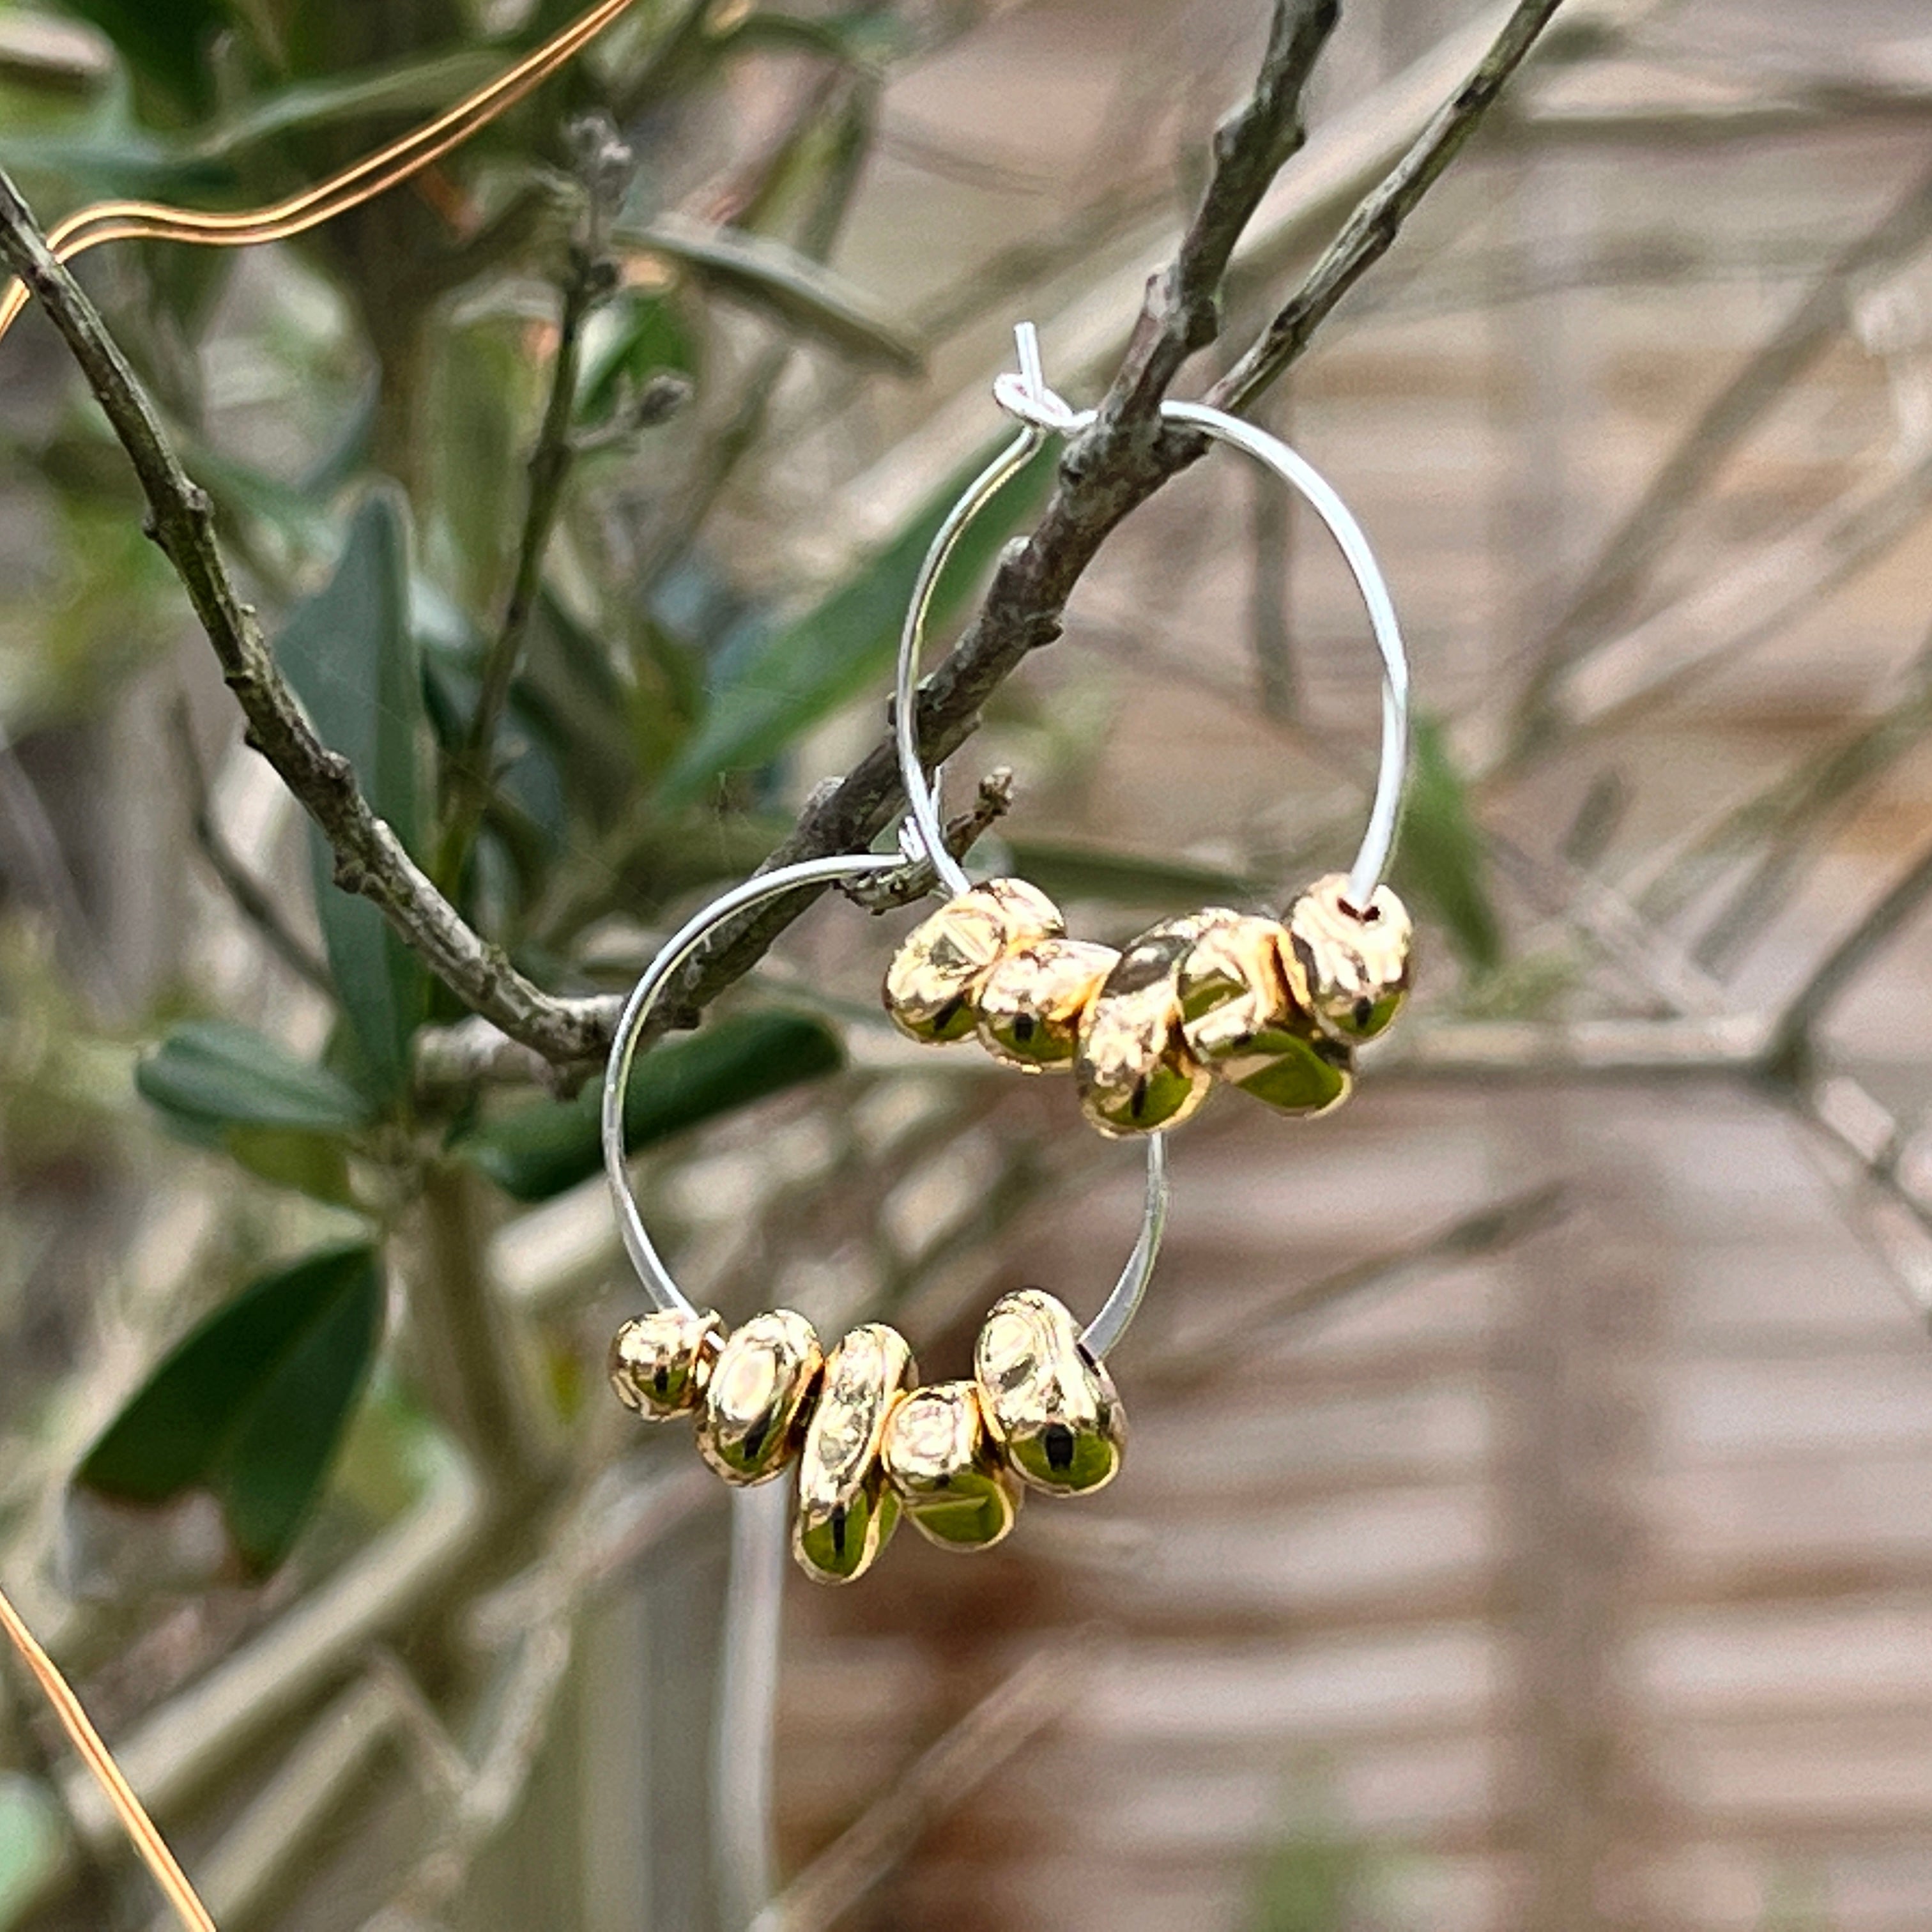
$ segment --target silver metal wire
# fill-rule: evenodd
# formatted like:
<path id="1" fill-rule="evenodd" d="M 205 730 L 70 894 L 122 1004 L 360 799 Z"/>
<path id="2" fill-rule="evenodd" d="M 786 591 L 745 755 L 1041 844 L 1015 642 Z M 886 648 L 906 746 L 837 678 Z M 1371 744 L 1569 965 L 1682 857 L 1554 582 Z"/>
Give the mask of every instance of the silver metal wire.
<path id="1" fill-rule="evenodd" d="M 608 1060 L 602 1100 L 601 1130 L 604 1167 L 620 1234 L 628 1255 L 652 1304 L 662 1312 L 695 1312 L 657 1251 L 644 1223 L 629 1178 L 624 1133 L 625 1099 L 642 1030 L 668 983 L 712 929 L 734 915 L 799 886 L 892 871 L 907 862 L 899 853 L 833 855 L 805 860 L 758 874 L 724 892 L 686 921 L 664 944 L 635 986 L 621 1012 Z M 1153 1272 L 1163 1234 L 1168 1199 L 1167 1167 L 1162 1136 L 1154 1135 L 1146 1143 L 1147 1178 L 1141 1228 L 1132 1250 L 1110 1294 L 1081 1338 L 1097 1359 L 1118 1342 L 1138 1309 Z M 931 803 L 927 782 L 922 774 L 910 794 Z M 929 850 L 944 851 L 943 842 L 936 840 Z"/>
<path id="2" fill-rule="evenodd" d="M 1203 404 L 1169 400 L 1161 405 L 1163 420 L 1192 428 L 1246 453 L 1304 496 L 1333 534 L 1364 600 L 1382 662 L 1382 746 L 1378 776 L 1368 824 L 1349 873 L 1348 901 L 1358 908 L 1367 905 L 1386 869 L 1396 832 L 1409 747 L 1409 676 L 1406 653 L 1390 592 L 1364 532 L 1336 491 L 1307 461 L 1279 439 L 1240 418 Z M 970 484 L 936 533 L 914 586 L 902 632 L 896 678 L 894 724 L 899 767 L 919 848 L 930 854 L 944 884 L 955 894 L 968 889 L 968 875 L 943 848 L 938 767 L 928 782 L 919 756 L 915 726 L 917 684 L 926 620 L 937 578 L 965 528 L 1052 434 L 1071 435 L 1091 425 L 1095 412 L 1074 410 L 1044 384 L 1036 330 L 1024 322 L 1016 331 L 1021 368 L 996 379 L 993 388 L 998 405 L 1024 424 L 1022 434 Z"/>

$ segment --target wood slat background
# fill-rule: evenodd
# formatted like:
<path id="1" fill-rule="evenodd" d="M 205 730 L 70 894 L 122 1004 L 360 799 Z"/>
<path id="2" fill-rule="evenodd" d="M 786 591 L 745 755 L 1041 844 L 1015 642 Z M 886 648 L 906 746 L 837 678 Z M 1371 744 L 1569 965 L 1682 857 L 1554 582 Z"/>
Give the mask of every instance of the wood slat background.
<path id="1" fill-rule="evenodd" d="M 859 1590 L 793 1593 L 785 1660 L 778 1778 L 784 1864 L 802 1865 L 1043 1636 L 1091 1628 L 1099 1650 L 1072 1709 L 957 1804 L 847 1923 L 946 1932 L 1303 1927 L 1256 1904 L 1262 1861 L 1295 1842 L 1343 1846 L 1360 1874 L 1348 1924 L 1444 1931 L 1918 1931 L 1932 1922 L 1932 1345 L 1883 1262 L 1860 1243 L 1854 1197 L 1810 1128 L 1722 1074 L 1640 1082 L 1425 1083 L 1393 1065 L 1334 1120 L 1297 1127 L 1224 1103 L 1178 1138 L 1173 1233 L 1153 1301 L 1115 1363 L 1135 1430 L 1126 1472 L 1103 1499 L 1030 1508 L 1006 1550 L 967 1562 L 903 1540 Z M 1842 120 L 1780 140 L 1670 148 L 1492 143 L 1463 170 L 1276 406 L 1382 545 L 1413 639 L 1424 705 L 1468 727 L 1694 412 L 1924 164 L 1927 122 Z M 1040 689 L 1106 692 L 1108 734 L 1083 776 L 1036 808 L 1204 856 L 1346 796 L 1253 705 L 1241 488 L 1192 477 L 1107 554 Z M 1575 744 L 1481 796 L 1490 826 L 1546 860 L 1587 788 L 1614 771 L 1630 801 L 1603 870 L 1623 874 L 1881 703 L 1932 622 L 1932 540 L 1922 529 L 1755 650 L 1628 727 Z M 1848 332 L 1769 416 L 1664 566 L 1654 605 L 1736 566 L 1882 461 L 1912 354 L 1886 364 Z M 1932 760 L 1921 749 L 1861 803 L 1727 988 L 1740 1010 L 1786 990 L 1932 830 Z M 1926 41 L 1922 9 L 1682 8 L 1666 31 L 1722 74 Z M 1932 948 L 1922 922 L 1874 964 L 1832 1037 L 1893 1105 L 1932 1094 Z M 1345 584 L 1304 530 L 1293 579 L 1304 716 L 1344 748 L 1370 742 L 1365 650 Z M 1090 1306 L 1136 1212 L 1132 1160 L 1112 1179 L 1023 1218 L 981 1292 L 1035 1279 Z M 1548 1182 L 1561 1212 L 1500 1252 L 1426 1267 L 1306 1321 L 1270 1324 L 1267 1303 Z M 1049 9 L 973 43 L 981 89 L 1076 32 Z M 1070 1095 L 1016 1097 L 1012 1132 L 1070 1132 Z M 1586 1010 L 1646 1012 L 1648 996 L 1611 974 L 1578 996 Z M 1560 929 L 1504 892 L 1519 950 L 1557 944 Z M 920 1337 L 932 1372 L 956 1372 L 970 1323 Z M 1421 1007 L 1450 1006 L 1456 972 L 1436 934 Z M 1932 271 L 1918 267 L 1892 294 L 1932 315 Z M 1180 1376 L 1169 1361 L 1218 1335 L 1219 1358 Z M 1556 285 L 1517 299 L 1513 273 Z M 918 111 L 946 112 L 928 76 Z M 1614 263 L 1678 263 L 1634 278 Z"/>

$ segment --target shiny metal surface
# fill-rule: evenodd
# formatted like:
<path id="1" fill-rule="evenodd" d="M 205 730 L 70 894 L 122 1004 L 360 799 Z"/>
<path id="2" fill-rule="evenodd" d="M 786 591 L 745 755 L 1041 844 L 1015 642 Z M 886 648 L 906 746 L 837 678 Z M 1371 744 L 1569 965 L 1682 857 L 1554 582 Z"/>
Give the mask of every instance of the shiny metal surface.
<path id="1" fill-rule="evenodd" d="M 792 1550 L 800 1565 L 814 1580 L 835 1584 L 854 1580 L 868 1568 L 890 1537 L 898 1514 L 898 1498 L 888 1486 L 879 1451 L 889 1418 L 917 1376 L 910 1349 L 895 1330 L 884 1324 L 867 1324 L 849 1331 L 826 1357 L 819 1392 L 801 1451 Z"/>
<path id="2" fill-rule="evenodd" d="M 608 1358 L 610 1386 L 621 1402 L 649 1420 L 662 1420 L 693 1412 L 704 1396 L 725 1338 L 725 1326 L 718 1314 L 708 1310 L 692 1313 L 658 1310 L 624 1323 L 613 1339 Z"/>
<path id="3" fill-rule="evenodd" d="M 892 1409 L 885 1429 L 880 1455 L 887 1478 L 914 1527 L 928 1540 L 944 1548 L 988 1548 L 1006 1537 L 1016 1520 L 1024 1491 L 1003 1460 L 988 1428 L 977 1387 L 973 1382 L 956 1381 L 916 1389 Z"/>
<path id="4" fill-rule="evenodd" d="M 782 1472 L 797 1456 L 821 1376 L 824 1360 L 812 1323 L 792 1310 L 779 1310 L 756 1315 L 730 1336 L 712 1370 L 698 1427 L 698 1445 L 707 1462 L 728 1480 L 738 1484 L 760 1483 Z"/>
<path id="5" fill-rule="evenodd" d="M 1183 963 L 1178 980 L 1183 1038 L 1194 1055 L 1218 1077 L 1282 1112 L 1312 1117 L 1341 1103 L 1354 1089 L 1352 1055 L 1348 1048 L 1324 1036 L 1307 1008 L 1305 974 L 1279 922 L 1258 917 L 1240 917 L 1217 925 L 1202 936 Z"/>
<path id="6" fill-rule="evenodd" d="M 1041 1289 L 1028 1288 L 1010 1293 L 994 1304 L 975 1342 L 975 1378 L 989 1430 L 1012 1470 L 1028 1485 L 1052 1494 L 1076 1494 L 1102 1488 L 1118 1473 L 1127 1433 L 1124 1412 L 1106 1368 L 1081 1346 L 1078 1325 L 1063 1303 Z"/>
<path id="7" fill-rule="evenodd" d="M 1219 924 L 1240 918 L 1231 910 L 1214 908 L 1153 927 L 1128 946 L 1088 1008 L 1080 1033 L 1075 1064 L 1081 1106 L 1090 1122 L 1104 1133 L 1116 1137 L 1172 1126 L 1190 1117 L 1206 1100 L 1210 1075 L 1189 1048 L 1182 1034 L 1179 975 L 1198 940 Z"/>
<path id="8" fill-rule="evenodd" d="M 1412 924 L 1404 906 L 1391 890 L 1381 886 L 1360 910 L 1348 897 L 1349 880 L 1342 874 L 1330 874 L 1312 884 L 1291 905 L 1284 920 L 1294 957 L 1306 976 L 1308 1004 L 1318 1024 L 1333 1039 L 1348 1044 L 1372 1040 L 1387 1029 L 1406 1000 L 1410 982 Z"/>
<path id="9" fill-rule="evenodd" d="M 1081 1022 L 1103 982 L 1119 961 L 1120 954 L 1106 946 L 1064 938 L 1045 938 L 1006 951 L 984 978 L 975 1000 L 980 1041 L 996 1060 L 1024 1072 L 1036 1072 L 1070 1066 L 1076 1050 Z"/>
<path id="10" fill-rule="evenodd" d="M 962 1039 L 974 1030 L 974 1002 L 986 976 L 1012 948 L 1064 933 L 1064 921 L 1057 905 L 1023 879 L 1005 878 L 983 882 L 949 901 L 908 934 L 888 966 L 882 991 L 885 1010 L 901 1030 L 923 1043 L 940 1043 Z"/>

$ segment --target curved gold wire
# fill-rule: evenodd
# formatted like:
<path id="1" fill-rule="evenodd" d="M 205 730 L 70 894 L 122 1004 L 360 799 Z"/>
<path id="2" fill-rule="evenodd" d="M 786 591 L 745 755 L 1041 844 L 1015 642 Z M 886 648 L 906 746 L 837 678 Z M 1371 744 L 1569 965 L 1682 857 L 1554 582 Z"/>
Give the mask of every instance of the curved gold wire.
<path id="1" fill-rule="evenodd" d="M 70 1687 L 4 1593 L 0 1591 L 0 1628 L 19 1652 L 73 1743 L 98 1784 L 165 1898 L 190 1932 L 219 1932 L 214 1921 L 134 1792 Z"/>
<path id="2" fill-rule="evenodd" d="M 49 230 L 47 240 L 57 260 L 65 262 L 99 245 L 119 240 L 172 241 L 206 246 L 242 247 L 290 238 L 388 190 L 440 159 L 530 94 L 588 45 L 633 3 L 633 0 L 598 0 L 598 3 L 522 60 L 410 133 L 319 183 L 283 201 L 251 210 L 214 213 L 134 200 L 94 203 L 68 216 Z M 26 285 L 13 279 L 0 298 L 0 340 L 31 299 Z"/>

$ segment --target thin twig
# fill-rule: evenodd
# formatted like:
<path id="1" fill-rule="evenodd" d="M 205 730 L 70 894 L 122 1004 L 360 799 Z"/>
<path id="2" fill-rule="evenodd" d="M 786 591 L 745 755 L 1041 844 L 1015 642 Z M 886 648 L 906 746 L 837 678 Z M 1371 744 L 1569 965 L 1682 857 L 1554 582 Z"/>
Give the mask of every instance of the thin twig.
<path id="1" fill-rule="evenodd" d="M 1163 1346 L 1152 1372 L 1154 1382 L 1162 1388 L 1186 1388 L 1224 1373 L 1269 1334 L 1371 1294 L 1384 1294 L 1456 1264 L 1496 1254 L 1544 1231 L 1568 1212 L 1568 1188 L 1554 1180 L 1496 1201 L 1395 1250 L 1375 1256 L 1286 1292 L 1271 1294 L 1243 1309 L 1218 1311 L 1212 1334 L 1182 1334 Z"/>
<path id="2" fill-rule="evenodd" d="M 1234 248 L 1276 173 L 1306 140 L 1300 102 L 1307 82 L 1340 15 L 1339 0 L 1276 0 L 1259 73 L 1250 96 L 1216 130 L 1212 177 L 1170 266 L 1148 284 L 1140 319 L 1102 411 L 1102 424 L 1136 424 L 1144 435 L 1156 419 L 1159 404 L 1186 357 L 1214 342 L 1220 332 L 1222 290 Z"/>
<path id="3" fill-rule="evenodd" d="M 953 857 L 962 860 L 988 831 L 1010 811 L 1015 794 L 1014 776 L 1010 767 L 998 766 L 986 773 L 981 779 L 971 808 L 948 821 L 944 829 L 944 844 Z M 842 888 L 845 896 L 869 911 L 878 913 L 916 902 L 934 890 L 938 880 L 936 869 L 930 857 L 921 857 L 894 871 L 849 882 Z"/>
<path id="4" fill-rule="evenodd" d="M 181 578 L 250 725 L 250 736 L 321 828 L 336 854 L 338 884 L 364 894 L 465 1004 L 556 1065 L 596 1060 L 607 1044 L 619 1004 L 613 999 L 562 999 L 544 994 L 465 923 L 370 808 L 346 761 L 320 744 L 273 662 L 253 614 L 241 604 L 214 542 L 212 505 L 182 469 L 156 415 L 87 297 L 52 256 L 12 182 L 0 175 L 0 251 L 49 309 L 134 462 L 148 500 L 155 535 Z M 1228 121 L 1216 144 L 1216 167 L 1172 268 L 1150 281 L 1133 342 L 1093 426 L 1069 451 L 1045 514 L 1032 536 L 1004 557 L 978 618 L 923 687 L 917 734 L 928 762 L 946 758 L 971 733 L 989 696 L 1032 650 L 1053 640 L 1072 590 L 1109 532 L 1198 452 L 1197 439 L 1160 434 L 1158 404 L 1174 370 L 1211 334 L 1228 256 L 1274 172 L 1300 139 L 1298 101 L 1330 17 L 1328 0 L 1281 0 L 1252 100 Z M 1556 2 L 1543 0 L 1517 13 L 1483 62 L 1384 184 L 1365 202 L 1316 273 L 1336 296 L 1380 254 L 1520 59 Z M 892 746 L 882 740 L 829 795 L 808 807 L 766 866 L 868 847 L 902 804 Z M 719 928 L 686 966 L 652 1034 L 688 1017 L 750 969 L 819 893 L 809 887 Z M 1332 304 L 1331 298 L 1308 308 L 1285 367 Z"/>
<path id="5" fill-rule="evenodd" d="M 1436 112 L 1417 140 L 1381 183 L 1357 208 L 1288 302 L 1280 309 L 1258 338 L 1209 394 L 1208 400 L 1220 407 L 1239 412 L 1299 357 L 1321 324 L 1365 271 L 1388 251 L 1416 206 L 1478 127 L 1559 7 L 1562 0 L 1521 0 L 1472 74 Z"/>
<path id="6" fill-rule="evenodd" d="M 0 254 L 42 304 L 64 338 L 135 468 L 149 507 L 149 528 L 180 578 L 248 723 L 249 742 L 262 752 L 324 833 L 335 856 L 337 884 L 363 893 L 465 1003 L 557 1062 L 595 1058 L 608 1039 L 609 1016 L 602 1003 L 554 999 L 515 971 L 500 950 L 472 932 L 412 860 L 390 826 L 373 812 L 347 760 L 322 743 L 273 659 L 253 608 L 242 602 L 216 544 L 212 501 L 184 472 L 152 405 L 90 299 L 52 254 L 12 180 L 0 172 Z"/>
<path id="7" fill-rule="evenodd" d="M 240 915 L 256 928 L 264 944 L 297 977 L 332 1000 L 335 995 L 327 964 L 288 925 L 275 898 L 254 876 L 231 847 L 215 818 L 206 774 L 200 758 L 185 700 L 178 700 L 172 709 L 172 722 L 188 790 L 191 827 L 196 845 Z"/>
<path id="8" fill-rule="evenodd" d="M 69 865 L 42 799 L 4 726 L 0 726 L 0 818 L 4 819 L 23 872 L 52 920 L 64 958 L 78 978 L 97 1018 L 113 1014 L 124 1005 L 113 963 L 87 914 L 73 869 Z"/>
<path id="9" fill-rule="evenodd" d="M 606 116 L 592 115 L 572 125 L 582 202 L 579 228 L 561 284 L 557 338 L 545 406 L 527 469 L 526 505 L 503 621 L 484 656 L 476 701 L 462 745 L 450 764 L 442 828 L 437 842 L 434 875 L 450 891 L 456 892 L 490 795 L 496 737 L 522 661 L 529 629 L 540 598 L 546 559 L 578 448 L 573 432 L 584 330 L 593 314 L 615 287 L 619 272 L 607 247 L 610 230 L 634 172 L 634 155 Z"/>
<path id="10" fill-rule="evenodd" d="M 448 764 L 448 798 L 443 827 L 437 842 L 434 875 L 451 891 L 456 890 L 490 796 L 494 745 L 538 603 L 546 557 L 574 457 L 572 431 L 584 325 L 610 286 L 610 265 L 591 248 L 574 245 L 570 268 L 562 282 L 556 346 L 552 359 L 550 389 L 539 432 L 529 461 L 526 504 L 514 574 L 502 625 L 484 656 L 476 704 L 462 745 Z"/>
<path id="11" fill-rule="evenodd" d="M 1687 508 L 1706 489 L 1748 431 L 1826 349 L 1845 326 L 1848 288 L 1855 279 L 1898 262 L 1918 250 L 1932 234 L 1932 173 L 1921 178 L 1871 231 L 1860 236 L 1826 268 L 1780 328 L 1746 362 L 1682 437 L 1589 568 L 1555 628 L 1558 638 L 1579 644 L 1601 635 L 1627 615 L 1651 566 Z"/>
<path id="12" fill-rule="evenodd" d="M 1808 1058 L 1817 1027 L 1866 966 L 1932 897 L 1932 846 L 1928 846 L 1880 900 L 1821 962 L 1782 1014 L 1771 1052 L 1770 1065 L 1774 1072 L 1798 1072 Z"/>

